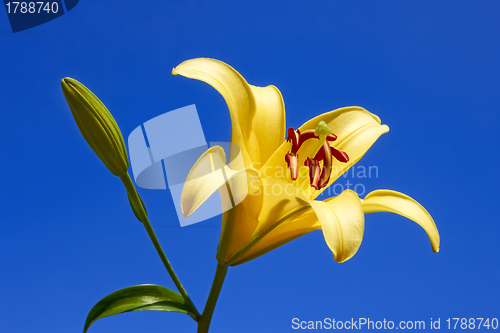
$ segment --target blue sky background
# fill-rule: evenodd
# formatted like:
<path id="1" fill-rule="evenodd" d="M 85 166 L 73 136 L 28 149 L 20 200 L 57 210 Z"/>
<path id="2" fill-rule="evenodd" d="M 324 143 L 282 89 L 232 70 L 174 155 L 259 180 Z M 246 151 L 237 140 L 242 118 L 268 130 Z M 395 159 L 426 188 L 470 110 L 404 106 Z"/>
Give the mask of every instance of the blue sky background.
<path id="1" fill-rule="evenodd" d="M 500 228 L 497 209 L 499 150 L 500 4 L 496 1 L 282 1 L 222 2 L 182 1 L 110 1 L 82 0 L 72 11 L 53 21 L 28 31 L 12 34 L 5 11 L 0 10 L 1 65 L 0 96 L 1 216 L 0 253 L 0 332 L 81 332 L 88 310 L 102 297 L 120 288 L 143 283 L 154 283 L 173 287 L 142 226 L 132 215 L 122 184 L 106 170 L 81 137 L 63 97 L 59 79 L 70 75 L 92 89 L 112 112 L 126 137 L 138 125 L 162 113 L 195 103 L 208 141 L 229 141 L 229 116 L 223 98 L 205 83 L 171 75 L 171 69 L 186 59 L 203 56 L 221 59 L 236 68 L 252 85 L 277 85 L 285 100 L 288 126 L 294 127 L 319 114 L 342 106 L 361 105 L 376 114 L 391 128 L 360 161 L 361 166 L 378 166 L 379 178 L 350 180 L 364 185 L 367 192 L 381 187 L 397 190 L 413 196 L 433 215 L 441 236 L 441 253 L 433 254 L 426 233 L 417 224 L 393 214 L 368 214 L 363 244 L 355 257 L 342 265 L 335 262 L 320 232 L 314 232 L 249 263 L 230 269 L 213 319 L 212 332 L 291 332 L 291 318 L 306 320 L 369 318 L 373 320 L 425 320 L 454 317 L 498 317 Z M 140 190 L 157 233 L 173 265 L 198 308 L 204 307 L 215 269 L 220 216 L 191 228 L 179 228 L 169 192 Z M 195 323 L 186 315 L 142 311 L 99 320 L 88 332 L 195 332 Z"/>

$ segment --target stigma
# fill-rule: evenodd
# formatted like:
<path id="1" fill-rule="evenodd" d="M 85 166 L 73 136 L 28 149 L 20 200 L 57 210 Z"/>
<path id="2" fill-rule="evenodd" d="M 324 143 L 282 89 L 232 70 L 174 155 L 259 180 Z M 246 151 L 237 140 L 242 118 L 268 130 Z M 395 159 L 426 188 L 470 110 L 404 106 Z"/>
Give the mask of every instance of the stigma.
<path id="1" fill-rule="evenodd" d="M 309 168 L 309 173 L 310 185 L 317 190 L 319 190 L 327 186 L 332 172 L 332 162 L 334 158 L 340 162 L 347 163 L 349 160 L 348 154 L 329 145 L 338 138 L 324 121 L 320 121 L 315 129 L 312 129 L 302 132 L 298 129 L 289 128 L 287 140 L 290 144 L 289 152 L 284 156 L 290 173 L 290 177 L 292 181 L 296 181 L 298 177 L 299 163 L 299 151 L 304 142 L 308 140 L 317 140 L 317 145 L 313 150 L 311 156 L 308 156 L 304 162 L 304 165 Z"/>

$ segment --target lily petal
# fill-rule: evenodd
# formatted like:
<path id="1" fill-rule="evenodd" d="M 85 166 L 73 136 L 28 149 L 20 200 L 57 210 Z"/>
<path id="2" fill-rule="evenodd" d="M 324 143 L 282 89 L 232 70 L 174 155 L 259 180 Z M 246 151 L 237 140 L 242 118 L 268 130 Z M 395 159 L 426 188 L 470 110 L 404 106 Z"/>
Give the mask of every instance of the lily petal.
<path id="1" fill-rule="evenodd" d="M 283 218 L 281 222 L 272 230 L 254 244 L 241 256 L 233 258 L 229 263 L 231 266 L 239 265 L 254 259 L 314 230 L 322 230 L 327 244 L 332 251 L 337 262 L 343 262 L 349 259 L 357 252 L 362 240 L 364 229 L 364 217 L 359 198 L 355 192 L 348 190 L 343 192 L 340 196 L 328 199 L 324 201 L 310 201 L 308 207 L 300 207 Z"/>
<path id="2" fill-rule="evenodd" d="M 244 202 L 233 209 L 224 217 L 224 221 L 229 221 L 234 224 L 234 229 L 245 235 L 245 237 L 238 237 L 238 240 L 231 239 L 231 245 L 227 252 L 222 260 L 229 265 L 248 256 L 247 252 L 251 250 L 263 237 L 289 218 L 298 216 L 303 211 L 309 209 L 308 201 L 304 196 L 302 192 L 291 184 L 280 180 L 269 178 L 261 178 L 261 188 L 257 191 L 253 191 L 256 187 L 254 182 L 251 186 L 253 195 L 248 195 Z M 251 209 L 246 206 L 248 201 L 257 207 L 260 202 L 260 209 Z M 261 197 L 260 201 L 255 196 Z"/>
<path id="3" fill-rule="evenodd" d="M 431 242 L 432 248 L 434 252 L 439 252 L 440 240 L 439 234 L 435 223 L 427 210 L 416 201 L 410 197 L 402 193 L 390 190 L 377 190 L 368 194 L 362 202 L 364 213 L 383 212 L 389 212 L 398 214 L 406 217 L 412 220 L 421 226 L 426 232 Z"/>
<path id="4" fill-rule="evenodd" d="M 258 176 L 258 171 L 250 168 L 237 171 L 231 169 L 225 165 L 226 159 L 224 151 L 221 146 L 214 146 L 202 154 L 189 173 L 183 188 L 181 196 L 181 207 L 183 215 L 187 218 L 190 215 L 208 199 L 218 189 L 222 188 L 221 194 L 223 205 L 223 211 L 227 210 L 239 203 L 248 195 L 248 188 L 246 179 L 248 173 Z M 228 185 L 230 190 L 225 186 Z"/>
<path id="5" fill-rule="evenodd" d="M 226 264 L 229 258 L 239 251 L 250 240 L 258 226 L 259 222 L 258 218 L 263 205 L 264 196 L 262 190 L 263 188 L 260 176 L 257 173 L 247 174 L 248 187 L 250 194 L 245 197 L 242 202 L 231 209 L 224 212 L 222 220 L 222 227 L 217 254 L 217 260 L 222 264 Z"/>
<path id="6" fill-rule="evenodd" d="M 292 215 L 277 226 L 258 241 L 252 246 L 241 257 L 232 259 L 229 263 L 229 265 L 234 266 L 239 265 L 252 260 L 273 250 L 291 241 L 315 230 L 321 230 L 318 220 L 313 209 L 309 207 L 305 209 L 298 210 Z"/>
<path id="7" fill-rule="evenodd" d="M 333 159 L 332 166 L 332 173 L 327 186 L 317 191 L 310 191 L 310 200 L 315 198 L 362 157 L 378 138 L 381 134 L 386 133 L 389 129 L 387 125 L 381 125 L 380 119 L 375 115 L 360 107 L 345 107 L 323 114 L 308 121 L 299 128 L 301 132 L 315 128 L 320 121 L 324 120 L 338 137 L 331 145 L 338 149 L 347 153 L 349 157 L 349 161 L 346 164 Z M 279 170 L 286 168 L 284 157 L 289 149 L 289 143 L 284 142 L 279 148 L 261 169 L 265 170 L 264 175 L 276 178 L 282 178 L 287 181 Z M 315 140 L 309 140 L 300 147 L 298 165 L 304 165 L 304 161 L 314 153 L 313 151 L 316 145 Z M 299 172 L 299 183 L 304 190 L 309 186 L 309 180 L 305 172 Z"/>
<path id="8" fill-rule="evenodd" d="M 364 229 L 364 216 L 360 201 L 356 193 L 350 190 L 346 190 L 339 196 L 327 201 L 311 201 L 311 206 L 314 210 L 320 223 L 327 244 L 333 253 L 334 259 L 338 262 L 343 262 L 349 259 L 356 253 L 360 246 L 362 241 Z"/>
<path id="9" fill-rule="evenodd" d="M 268 160 L 285 139 L 286 132 L 285 113 L 285 108 L 282 96 L 278 88 L 272 85 L 265 87 L 258 87 L 250 85 L 252 90 L 257 108 L 252 129 L 256 132 L 260 153 L 259 167 Z"/>
<path id="10" fill-rule="evenodd" d="M 198 58 L 185 61 L 173 69 L 172 73 L 206 82 L 216 89 L 225 99 L 231 116 L 231 142 L 239 146 L 242 151 L 246 166 L 251 166 L 255 163 L 264 164 L 272 154 L 285 139 L 285 119 L 284 104 L 281 94 L 275 86 L 257 87 L 251 85 L 232 67 L 218 60 L 205 58 Z M 230 162 L 234 154 L 230 152 Z"/>
<path id="11" fill-rule="evenodd" d="M 183 214 L 186 218 L 205 202 L 215 191 L 220 190 L 223 212 L 223 222 L 217 257 L 220 262 L 225 263 L 226 253 L 235 253 L 250 239 L 258 225 L 258 218 L 263 203 L 262 186 L 259 174 L 257 170 L 249 168 L 236 171 L 227 167 L 224 151 L 220 146 L 214 146 L 202 154 L 189 173 L 183 188 L 181 199 L 181 206 Z"/>

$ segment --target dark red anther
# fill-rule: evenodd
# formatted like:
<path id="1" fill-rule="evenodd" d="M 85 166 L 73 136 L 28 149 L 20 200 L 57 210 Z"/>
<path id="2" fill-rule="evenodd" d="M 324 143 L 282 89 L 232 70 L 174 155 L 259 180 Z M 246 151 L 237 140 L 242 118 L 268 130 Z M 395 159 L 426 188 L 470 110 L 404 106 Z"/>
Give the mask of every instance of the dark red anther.
<path id="1" fill-rule="evenodd" d="M 300 132 L 299 130 L 295 131 L 293 128 L 289 128 L 288 131 L 288 136 L 286 141 L 288 142 L 292 142 L 291 152 L 293 153 L 297 153 L 300 147 L 299 144 L 300 136 Z"/>
<path id="2" fill-rule="evenodd" d="M 298 174 L 298 154 L 288 153 L 287 153 L 285 157 L 285 160 L 290 170 L 290 176 L 293 181 L 297 180 Z"/>
<path id="3" fill-rule="evenodd" d="M 307 166 L 309 169 L 309 174 L 310 182 L 311 186 L 318 190 L 320 189 L 319 180 L 320 182 L 321 170 L 318 161 L 307 158 L 303 165 Z"/>
<path id="4" fill-rule="evenodd" d="M 349 156 L 344 152 L 339 150 L 334 147 L 330 147 L 331 152 L 334 157 L 339 161 L 345 163 L 347 163 L 349 160 Z"/>
<path id="5" fill-rule="evenodd" d="M 329 134 L 331 135 L 327 135 L 326 140 L 327 141 L 335 141 L 337 138 L 338 137 L 334 134 Z"/>
<path id="6" fill-rule="evenodd" d="M 319 138 L 314 134 L 314 130 L 308 130 L 301 133 L 300 130 L 296 130 L 296 132 L 293 128 L 289 128 L 288 131 L 288 136 L 286 141 L 288 142 L 292 142 L 291 153 L 297 153 L 303 143 L 308 140 L 312 138 Z M 332 141 L 336 140 L 336 136 L 332 136 L 331 141 Z"/>
<path id="7" fill-rule="evenodd" d="M 331 175 L 332 169 L 332 156 L 328 142 L 325 142 L 321 149 L 318 152 L 316 156 L 318 161 L 322 160 L 323 164 L 320 178 L 320 182 L 321 188 L 323 188 L 327 186 Z"/>

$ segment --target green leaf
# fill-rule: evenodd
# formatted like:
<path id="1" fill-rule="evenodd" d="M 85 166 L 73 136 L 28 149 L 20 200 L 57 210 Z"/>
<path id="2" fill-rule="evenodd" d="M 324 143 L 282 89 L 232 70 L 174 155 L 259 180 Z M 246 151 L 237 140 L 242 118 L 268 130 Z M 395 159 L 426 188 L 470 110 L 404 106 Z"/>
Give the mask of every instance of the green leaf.
<path id="1" fill-rule="evenodd" d="M 185 313 L 196 320 L 196 316 L 189 311 L 182 296 L 180 294 L 165 287 L 157 285 L 147 284 L 129 287 L 116 291 L 105 297 L 93 306 L 87 317 L 83 333 L 87 332 L 88 328 L 97 320 L 106 317 L 126 312 L 150 310 L 155 311 L 161 311 Z"/>

